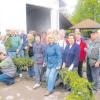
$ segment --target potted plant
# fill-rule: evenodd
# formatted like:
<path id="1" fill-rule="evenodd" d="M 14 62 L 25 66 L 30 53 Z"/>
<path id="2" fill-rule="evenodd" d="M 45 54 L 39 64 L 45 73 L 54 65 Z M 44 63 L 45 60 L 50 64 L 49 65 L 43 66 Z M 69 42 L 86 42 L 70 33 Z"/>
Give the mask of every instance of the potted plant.
<path id="1" fill-rule="evenodd" d="M 63 81 L 64 85 L 68 85 L 67 84 L 69 85 L 71 89 L 71 93 L 67 96 L 66 95 L 65 100 L 95 100 L 94 96 L 91 90 L 92 90 L 93 86 L 92 84 L 88 82 L 89 81 L 84 78 L 82 78 L 75 72 L 68 71 L 66 68 L 61 70 L 60 69 L 59 73 Z"/>
<path id="2" fill-rule="evenodd" d="M 27 70 L 29 68 L 27 67 L 33 66 L 33 60 L 29 58 L 18 57 L 14 57 L 13 59 L 14 63 L 17 67 L 19 69 L 22 71 L 23 70 Z"/>

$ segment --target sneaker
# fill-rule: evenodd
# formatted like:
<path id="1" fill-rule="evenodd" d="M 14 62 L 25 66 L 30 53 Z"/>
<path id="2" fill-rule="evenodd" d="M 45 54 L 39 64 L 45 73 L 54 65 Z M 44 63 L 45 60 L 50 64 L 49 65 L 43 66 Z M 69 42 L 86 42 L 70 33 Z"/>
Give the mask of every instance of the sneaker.
<path id="1" fill-rule="evenodd" d="M 15 82 L 16 81 L 12 81 L 12 82 L 5 84 L 9 86 L 14 84 Z"/>
<path id="2" fill-rule="evenodd" d="M 41 84 L 36 83 L 33 87 L 33 89 L 35 89 L 41 86 L 39 85 Z"/>
<path id="3" fill-rule="evenodd" d="M 19 76 L 21 78 L 24 76 L 20 73 Z"/>
<path id="4" fill-rule="evenodd" d="M 48 92 L 43 96 L 49 96 L 54 93 L 52 92 Z"/>

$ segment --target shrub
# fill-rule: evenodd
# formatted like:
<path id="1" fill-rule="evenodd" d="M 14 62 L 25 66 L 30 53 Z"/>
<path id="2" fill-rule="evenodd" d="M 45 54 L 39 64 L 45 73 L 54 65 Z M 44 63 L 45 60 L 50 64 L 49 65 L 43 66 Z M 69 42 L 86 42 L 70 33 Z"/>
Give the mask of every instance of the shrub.
<path id="1" fill-rule="evenodd" d="M 93 87 L 93 85 L 92 84 L 88 82 L 89 81 L 85 79 L 80 77 L 76 72 L 74 72 L 68 71 L 66 68 L 59 71 L 59 72 L 64 83 L 66 86 L 68 84 L 71 88 L 72 91 L 71 92 L 66 98 L 65 96 L 65 100 L 94 100 L 94 96 L 91 91 Z"/>
<path id="2" fill-rule="evenodd" d="M 33 62 L 32 59 L 28 58 L 24 58 L 18 57 L 20 58 L 14 57 L 13 59 L 14 63 L 17 67 L 18 69 L 23 70 L 27 70 L 28 67 L 33 66 Z"/>

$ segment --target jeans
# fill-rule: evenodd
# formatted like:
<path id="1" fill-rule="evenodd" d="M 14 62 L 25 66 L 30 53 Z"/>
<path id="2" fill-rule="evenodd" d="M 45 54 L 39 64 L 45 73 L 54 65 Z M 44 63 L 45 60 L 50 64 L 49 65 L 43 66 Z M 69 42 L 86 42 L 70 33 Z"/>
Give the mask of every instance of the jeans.
<path id="1" fill-rule="evenodd" d="M 18 54 L 17 53 L 17 57 L 25 57 L 24 54 L 24 50 L 20 50 Z"/>
<path id="2" fill-rule="evenodd" d="M 100 67 L 98 67 L 92 66 L 91 69 L 93 81 L 94 86 L 96 90 L 96 92 L 99 88 L 99 79 Z"/>
<path id="3" fill-rule="evenodd" d="M 16 52 L 12 51 L 9 51 L 7 52 L 8 56 L 12 57 L 10 58 L 16 57 Z"/>
<path id="4" fill-rule="evenodd" d="M 7 75 L 2 73 L 1 71 L 0 73 L 0 82 L 4 82 L 7 86 L 8 85 L 15 83 L 15 82 L 14 78 L 11 77 Z"/>
<path id="5" fill-rule="evenodd" d="M 28 73 L 30 77 L 33 77 L 34 75 L 34 68 L 35 67 L 32 66 L 28 67 Z M 28 58 L 32 59 L 34 62 L 34 56 Z"/>
<path id="6" fill-rule="evenodd" d="M 29 66 L 31 67 L 28 67 L 28 73 L 30 77 L 33 77 L 34 75 L 34 70 L 33 66 Z"/>
<path id="7" fill-rule="evenodd" d="M 59 72 L 55 69 L 57 68 L 47 68 L 46 72 L 46 76 L 47 88 L 49 92 L 53 92 L 54 90 L 55 85 L 58 73 Z"/>
<path id="8" fill-rule="evenodd" d="M 35 82 L 39 84 L 40 84 L 40 82 L 42 75 L 41 77 L 42 73 L 42 65 L 40 64 L 34 64 L 34 68 L 35 78 Z"/>
<path id="9" fill-rule="evenodd" d="M 24 51 L 22 50 L 21 49 L 17 55 L 16 52 L 12 51 L 8 51 L 7 54 L 8 52 L 8 56 L 13 57 L 24 57 Z"/>

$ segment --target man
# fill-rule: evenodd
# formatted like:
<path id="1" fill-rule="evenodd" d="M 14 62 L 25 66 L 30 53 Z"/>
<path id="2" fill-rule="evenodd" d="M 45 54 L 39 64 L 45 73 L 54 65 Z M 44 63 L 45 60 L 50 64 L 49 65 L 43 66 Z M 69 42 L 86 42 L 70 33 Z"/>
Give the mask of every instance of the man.
<path id="1" fill-rule="evenodd" d="M 87 46 L 86 42 L 82 39 L 81 33 L 78 29 L 75 30 L 76 42 L 80 47 L 80 56 L 78 68 L 78 73 L 81 78 L 83 75 L 83 70 L 82 72 L 83 66 L 84 61 L 85 63 L 86 57 L 86 52 Z"/>
<path id="2" fill-rule="evenodd" d="M 14 57 L 18 56 L 19 53 L 21 49 L 22 45 L 22 40 L 16 31 L 11 31 L 10 35 L 8 36 L 5 42 L 6 50 L 7 48 L 7 53 L 10 57 Z"/>
<path id="3" fill-rule="evenodd" d="M 87 55 L 89 60 L 89 64 L 91 69 L 91 71 L 93 82 L 95 88 L 94 91 L 97 92 L 99 88 L 99 80 L 100 66 L 100 39 L 99 41 L 97 32 L 95 32 L 91 34 L 92 40 L 92 41 L 87 50 Z"/>
<path id="4" fill-rule="evenodd" d="M 10 85 L 15 83 L 14 76 L 15 78 L 16 71 L 16 67 L 13 62 L 11 58 L 7 56 L 2 52 L 0 52 L 0 82 L 4 82 L 6 85 Z"/>

